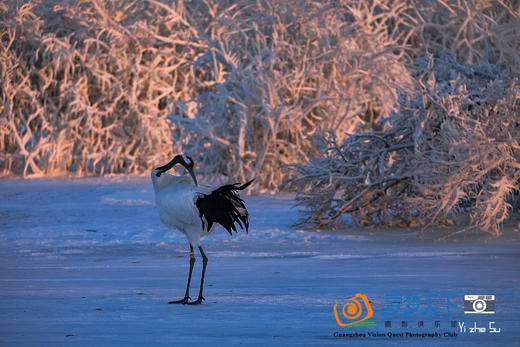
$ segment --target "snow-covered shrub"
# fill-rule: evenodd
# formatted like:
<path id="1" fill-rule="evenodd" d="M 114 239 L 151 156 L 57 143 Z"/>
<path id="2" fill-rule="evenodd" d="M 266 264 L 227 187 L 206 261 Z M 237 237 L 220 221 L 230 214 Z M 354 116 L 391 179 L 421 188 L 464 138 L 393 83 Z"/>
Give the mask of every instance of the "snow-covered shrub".
<path id="1" fill-rule="evenodd" d="M 40 175 L 71 171 L 77 174 L 143 173 L 179 152 L 189 152 L 199 160 L 198 171 L 212 177 L 225 176 L 225 180 L 241 180 L 254 176 L 261 187 L 275 189 L 286 174 L 279 168 L 290 162 L 305 163 L 319 151 L 311 140 L 316 130 L 333 129 L 341 141 L 344 132 L 382 130 L 386 125 L 382 120 L 397 106 L 398 92 L 406 93 L 414 89 L 415 58 L 431 51 L 437 58 L 444 48 L 456 54 L 467 64 L 482 58 L 507 64 L 519 72 L 519 6 L 503 1 L 451 0 L 328 0 L 322 1 L 136 0 L 13 0 L 0 3 L 0 170 L 3 174 Z"/>
<path id="2" fill-rule="evenodd" d="M 401 96 L 398 110 L 389 121 L 390 126 L 386 130 L 351 134 L 343 141 L 338 141 L 332 132 L 323 134 L 317 138 L 323 154 L 306 165 L 293 165 L 296 174 L 287 182 L 302 192 L 296 197 L 306 209 L 307 221 L 317 226 L 332 226 L 348 213 L 359 225 L 427 225 L 452 221 L 457 214 L 469 212 L 473 226 L 496 235 L 500 234 L 499 225 L 520 207 L 518 199 L 520 176 L 520 76 L 510 71 L 500 71 L 497 66 L 484 63 L 480 65 L 459 64 L 454 57 L 445 55 L 438 59 L 423 59 L 419 61 L 418 87 L 414 96 Z"/>
<path id="3" fill-rule="evenodd" d="M 4 173 L 43 174 L 57 172 L 74 171 L 78 174 L 93 173 L 102 174 L 118 172 L 133 173 L 142 172 L 163 161 L 174 151 L 181 151 L 181 146 L 173 143 L 168 122 L 165 117 L 167 96 L 183 98 L 189 94 L 194 77 L 189 68 L 191 57 L 196 54 L 196 30 L 184 20 L 184 8 L 181 3 L 176 7 L 153 1 L 86 1 L 80 0 L 70 5 L 68 1 L 11 3 L 0 10 L 0 76 L 1 80 L 0 91 L 0 164 Z"/>
<path id="4" fill-rule="evenodd" d="M 409 74 L 393 53 L 400 50 L 380 20 L 376 21 L 370 13 L 380 8 L 342 6 L 336 2 L 306 3 L 271 0 L 266 2 L 214 0 L 188 3 L 152 1 L 79 0 L 46 2 L 15 1 L 0 5 L 1 58 L 0 163 L 4 173 L 20 173 L 25 176 L 74 171 L 78 174 L 135 173 L 143 172 L 165 160 L 175 152 L 188 151 L 202 159 L 205 172 L 241 178 L 254 175 L 264 187 L 275 188 L 282 178 L 279 168 L 284 162 L 305 162 L 315 151 L 309 138 L 316 129 L 331 127 L 341 132 L 354 129 L 362 120 L 356 117 L 373 109 L 386 115 L 395 103 L 398 88 L 404 89 L 412 83 Z M 388 21 L 400 13 L 386 7 Z"/>
<path id="5" fill-rule="evenodd" d="M 483 59 L 493 63 L 505 63 L 516 72 L 520 72 L 520 39 L 518 33 L 520 29 L 520 4 L 516 1 L 474 0 L 461 0 L 433 1 L 425 0 L 423 1 L 411 1 L 406 11 L 406 20 L 401 16 L 400 29 L 403 34 L 403 44 L 409 45 L 407 50 L 412 55 L 418 58 L 432 52 L 437 58 L 444 51 L 457 56 L 459 60 L 468 64 L 474 64 L 479 62 Z"/>
<path id="6" fill-rule="evenodd" d="M 307 162 L 317 151 L 310 138 L 316 130 L 330 128 L 342 133 L 353 130 L 365 120 L 359 117 L 374 109 L 381 115 L 388 115 L 397 101 L 397 90 L 412 89 L 412 78 L 395 53 L 401 50 L 380 21 L 376 21 L 373 8 L 353 8 L 338 5 L 335 1 L 313 2 L 290 2 L 274 0 L 265 2 L 243 1 L 233 5 L 212 18 L 207 30 L 209 49 L 197 58 L 194 65 L 201 77 L 196 83 L 205 88 L 198 97 L 188 100 L 176 100 L 170 115 L 177 141 L 186 140 L 183 147 L 190 152 L 198 154 L 207 173 L 214 172 L 244 180 L 254 176 L 266 188 L 276 189 L 284 177 L 283 165 L 292 162 Z M 383 16 L 389 20 L 398 16 L 399 12 L 386 8 Z"/>

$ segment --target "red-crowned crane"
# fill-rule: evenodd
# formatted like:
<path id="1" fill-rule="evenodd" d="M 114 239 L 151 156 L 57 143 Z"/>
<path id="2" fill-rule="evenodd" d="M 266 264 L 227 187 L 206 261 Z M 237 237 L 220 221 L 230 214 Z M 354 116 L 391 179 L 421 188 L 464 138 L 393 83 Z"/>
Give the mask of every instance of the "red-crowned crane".
<path id="1" fill-rule="evenodd" d="M 167 164 L 152 170 L 151 177 L 155 194 L 156 203 L 161 221 L 168 227 L 177 229 L 186 235 L 190 245 L 190 266 L 185 295 L 183 299 L 175 301 L 169 301 L 170 304 L 200 304 L 204 300 L 203 293 L 204 276 L 208 260 L 200 244 L 200 238 L 213 232 L 217 223 L 221 225 L 232 235 L 232 231 L 237 232 L 235 223 L 248 232 L 249 223 L 248 212 L 238 192 L 248 187 L 254 179 L 242 185 L 238 183 L 222 186 L 212 191 L 199 187 L 194 171 L 194 162 L 191 157 L 184 155 L 177 155 Z M 198 299 L 190 302 L 189 290 L 195 259 L 194 246 L 198 247 L 203 260 L 203 265 Z M 165 173 L 177 164 L 182 164 L 190 174 L 192 179 L 185 176 L 175 176 Z"/>

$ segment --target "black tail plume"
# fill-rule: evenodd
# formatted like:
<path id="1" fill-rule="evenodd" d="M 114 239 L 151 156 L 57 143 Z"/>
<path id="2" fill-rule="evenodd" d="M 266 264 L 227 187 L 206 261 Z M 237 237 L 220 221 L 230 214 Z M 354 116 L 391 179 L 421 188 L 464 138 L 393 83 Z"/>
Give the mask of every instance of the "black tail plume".
<path id="1" fill-rule="evenodd" d="M 209 194 L 203 194 L 197 199 L 195 203 L 199 211 L 199 215 L 201 219 L 203 229 L 209 231 L 214 223 L 221 224 L 232 236 L 232 231 L 237 232 L 235 223 L 238 223 L 240 227 L 248 232 L 249 222 L 249 215 L 243 201 L 237 192 L 246 188 L 255 180 L 253 179 L 239 187 L 239 183 L 225 185 L 220 187 Z"/>
<path id="2" fill-rule="evenodd" d="M 253 179 L 252 179 L 248 182 L 241 186 L 236 188 L 236 190 L 242 190 L 248 187 L 255 179 L 254 177 Z M 237 182 L 236 184 L 238 184 Z"/>

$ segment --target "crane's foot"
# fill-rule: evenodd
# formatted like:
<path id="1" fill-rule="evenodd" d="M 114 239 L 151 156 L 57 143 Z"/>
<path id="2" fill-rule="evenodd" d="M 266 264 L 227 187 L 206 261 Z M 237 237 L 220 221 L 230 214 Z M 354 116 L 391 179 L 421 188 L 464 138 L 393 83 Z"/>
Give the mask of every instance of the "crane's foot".
<path id="1" fill-rule="evenodd" d="M 189 305 L 197 305 L 201 304 L 204 299 L 205 301 L 205 298 L 201 296 L 199 296 L 197 300 L 190 302 L 186 303 Z"/>
<path id="2" fill-rule="evenodd" d="M 188 296 L 185 296 L 183 299 L 175 301 L 169 301 L 168 304 L 188 304 L 190 299 L 192 298 Z"/>

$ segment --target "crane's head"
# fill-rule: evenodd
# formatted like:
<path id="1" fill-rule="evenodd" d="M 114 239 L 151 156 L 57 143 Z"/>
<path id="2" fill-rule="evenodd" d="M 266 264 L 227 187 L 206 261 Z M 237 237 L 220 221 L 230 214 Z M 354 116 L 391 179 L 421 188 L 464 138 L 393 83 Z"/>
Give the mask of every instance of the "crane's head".
<path id="1" fill-rule="evenodd" d="M 161 174 L 169 170 L 175 166 L 176 164 L 180 164 L 186 168 L 186 169 L 190 174 L 194 181 L 195 185 L 198 185 L 196 177 L 193 169 L 194 167 L 194 163 L 193 159 L 189 156 L 185 155 L 176 155 L 169 163 L 163 166 L 159 167 L 155 169 L 154 170 L 156 176 L 160 178 Z"/>

